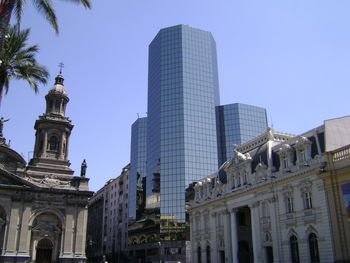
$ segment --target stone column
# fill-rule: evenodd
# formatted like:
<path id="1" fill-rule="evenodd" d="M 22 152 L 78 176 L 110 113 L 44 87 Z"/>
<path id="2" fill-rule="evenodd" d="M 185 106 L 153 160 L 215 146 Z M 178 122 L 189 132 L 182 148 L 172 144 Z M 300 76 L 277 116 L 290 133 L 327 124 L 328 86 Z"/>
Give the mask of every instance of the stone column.
<path id="1" fill-rule="evenodd" d="M 211 249 L 211 262 L 216 263 L 214 262 L 218 262 L 218 256 L 217 251 L 218 253 L 217 244 L 217 235 L 216 228 L 217 230 L 216 221 L 216 212 L 210 214 L 210 231 Z"/>
<path id="2" fill-rule="evenodd" d="M 258 209 L 259 203 L 257 202 L 251 205 L 250 204 L 251 216 L 252 238 L 253 248 L 254 259 L 254 263 L 262 262 L 261 261 L 261 247 L 260 230 L 259 213 Z"/>
<path id="3" fill-rule="evenodd" d="M 39 153 L 40 139 L 40 135 L 41 131 L 40 129 L 36 131 L 35 138 L 35 145 L 33 154 L 33 158 L 36 157 L 38 157 Z"/>
<path id="4" fill-rule="evenodd" d="M 36 251 L 37 253 L 36 249 L 38 241 L 36 240 L 33 241 L 32 254 L 32 260 L 35 261 L 36 257 Z"/>
<path id="5" fill-rule="evenodd" d="M 279 237 L 279 228 L 278 230 L 279 222 L 277 221 L 277 217 L 278 215 L 276 213 L 278 210 L 276 197 L 274 197 L 269 200 L 269 210 L 271 226 L 271 235 L 272 239 L 273 251 L 274 262 L 280 262 L 280 253 L 281 249 Z"/>
<path id="6" fill-rule="evenodd" d="M 201 240 L 200 245 L 201 243 L 201 262 L 204 263 L 209 263 L 207 262 L 206 253 L 206 244 L 207 246 L 206 240 Z"/>
<path id="7" fill-rule="evenodd" d="M 5 248 L 2 254 L 8 256 L 14 256 L 16 253 L 16 245 L 18 238 L 19 225 L 21 214 L 21 203 L 17 202 L 18 201 L 13 201 L 9 217 L 8 216 L 9 220 L 6 223 L 7 226 L 6 235 L 4 238 L 4 245 L 3 247 Z"/>
<path id="8" fill-rule="evenodd" d="M 43 147 L 43 149 L 42 156 L 45 157 L 47 156 L 47 152 L 48 136 L 47 131 L 44 131 Z"/>
<path id="9" fill-rule="evenodd" d="M 194 234 L 194 230 L 196 226 L 195 225 L 195 220 L 194 220 L 192 215 L 194 214 L 190 212 L 190 232 L 191 248 L 192 251 L 191 256 L 191 262 L 195 262 L 194 256 L 195 254 L 195 247 Z"/>
<path id="10" fill-rule="evenodd" d="M 237 222 L 236 212 L 237 214 L 237 208 L 232 208 L 234 209 L 230 209 L 230 215 L 231 223 L 230 221 L 231 229 L 231 238 L 232 244 L 231 242 L 232 250 L 232 262 L 234 263 L 238 263 L 238 239 Z"/>
<path id="11" fill-rule="evenodd" d="M 63 115 L 63 99 L 61 99 L 60 102 L 59 109 L 59 113 Z"/>
<path id="12" fill-rule="evenodd" d="M 73 252 L 74 232 L 74 210 L 70 207 L 68 207 L 66 213 L 66 217 L 64 237 L 63 247 L 61 248 L 62 252 L 63 250 L 62 257 L 71 257 L 73 256 Z"/>
<path id="13" fill-rule="evenodd" d="M 65 136 L 65 132 L 62 132 L 61 136 L 60 145 L 59 153 L 60 159 L 64 159 L 64 146 Z"/>
<path id="14" fill-rule="evenodd" d="M 225 247 L 225 257 L 226 257 L 225 261 L 227 262 L 231 262 L 232 255 L 231 246 L 231 240 L 230 233 L 231 229 L 230 222 L 230 215 L 228 211 L 224 211 L 223 213 L 224 229 Z"/>
<path id="15" fill-rule="evenodd" d="M 29 242 L 31 234 L 31 230 L 28 226 L 29 219 L 31 215 L 31 207 L 27 205 L 26 206 L 23 204 L 22 223 L 21 221 L 22 226 L 22 230 L 20 234 L 20 237 L 19 250 L 21 253 L 25 252 L 25 254 L 29 256 L 30 243 Z"/>
<path id="16" fill-rule="evenodd" d="M 69 141 L 70 133 L 68 132 L 66 132 L 66 150 L 64 158 L 66 160 L 68 160 L 69 148 Z"/>
<path id="17" fill-rule="evenodd" d="M 76 228 L 75 243 L 75 256 L 78 257 L 85 257 L 85 253 L 86 235 L 87 215 L 87 209 L 84 207 L 77 206 Z"/>
<path id="18" fill-rule="evenodd" d="M 6 216 L 4 220 L 3 219 L 2 221 L 0 217 L 0 234 L 2 233 L 3 234 L 2 247 L 1 246 L 2 253 L 4 253 L 6 249 L 7 239 L 8 234 L 9 222 L 7 220 L 7 213 Z"/>

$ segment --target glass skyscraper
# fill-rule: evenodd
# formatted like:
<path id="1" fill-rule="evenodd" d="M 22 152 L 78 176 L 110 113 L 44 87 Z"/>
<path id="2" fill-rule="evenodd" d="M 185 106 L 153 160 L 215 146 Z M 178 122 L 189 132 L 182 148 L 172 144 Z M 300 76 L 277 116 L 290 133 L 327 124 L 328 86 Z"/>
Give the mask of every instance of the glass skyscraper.
<path id="1" fill-rule="evenodd" d="M 211 33 L 185 25 L 178 25 L 160 30 L 149 46 L 148 112 L 147 169 L 147 196 L 151 195 L 154 171 L 160 170 L 160 217 L 162 221 L 161 226 L 161 239 L 174 239 L 167 235 L 170 231 L 164 228 L 176 222 L 185 223 L 185 189 L 188 184 L 201 178 L 205 175 L 215 172 L 217 168 L 217 141 L 215 108 L 219 103 L 216 45 Z"/>
<path id="2" fill-rule="evenodd" d="M 147 118 L 145 117 L 143 118 L 139 118 L 132 124 L 131 131 L 131 148 L 130 163 L 129 188 L 129 207 L 128 205 L 129 211 L 128 215 L 129 219 L 134 220 L 136 219 L 136 209 L 137 187 L 141 187 L 142 177 L 146 177 L 146 154 L 147 132 Z"/>
<path id="3" fill-rule="evenodd" d="M 219 166 L 229 159 L 233 158 L 233 145 L 235 144 L 239 145 L 265 132 L 267 128 L 267 116 L 266 109 L 260 107 L 238 103 L 224 105 L 216 107 L 218 138 L 218 142 Z"/>
<path id="4" fill-rule="evenodd" d="M 148 85 L 148 118 L 140 118 L 132 125 L 131 148 L 131 171 L 129 187 L 129 219 L 136 219 L 137 178 L 146 177 L 146 201 L 144 213 L 137 224 L 131 225 L 129 234 L 133 237 L 138 230 L 141 234 L 147 233 L 151 238 L 144 247 L 137 243 L 132 249 L 139 258 L 147 254 L 149 258 L 155 255 L 154 249 L 158 250 L 158 256 L 152 259 L 178 261 L 183 262 L 185 255 L 185 240 L 190 239 L 186 235 L 188 228 L 185 210 L 185 191 L 189 184 L 217 171 L 219 165 L 232 156 L 232 144 L 239 144 L 265 131 L 267 126 L 266 115 L 266 110 L 261 108 L 237 103 L 223 106 L 219 106 L 219 95 L 216 45 L 211 33 L 185 25 L 179 25 L 161 29 L 149 46 Z M 149 254 L 144 251 L 152 249 Z M 147 229 L 143 228 L 144 223 Z"/>

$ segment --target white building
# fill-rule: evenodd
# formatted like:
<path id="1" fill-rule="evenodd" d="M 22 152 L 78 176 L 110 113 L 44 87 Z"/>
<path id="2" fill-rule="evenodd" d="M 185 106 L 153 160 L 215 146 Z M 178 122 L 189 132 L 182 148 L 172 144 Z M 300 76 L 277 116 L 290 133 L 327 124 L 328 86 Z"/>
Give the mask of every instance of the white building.
<path id="1" fill-rule="evenodd" d="M 234 149 L 234 158 L 224 163 L 217 173 L 200 180 L 194 187 L 194 198 L 189 203 L 189 208 L 191 231 L 192 262 L 215 263 L 231 262 L 235 263 L 250 262 L 269 263 L 276 262 L 337 262 L 337 260 L 350 260 L 345 256 L 340 255 L 333 246 L 340 237 L 333 233 L 335 228 L 334 217 L 343 217 L 342 213 L 330 215 L 325 182 L 321 177 L 331 169 L 328 159 L 327 151 L 332 151 L 336 148 L 349 144 L 349 117 L 326 121 L 324 125 L 307 132 L 299 136 L 284 134 L 268 129 L 266 133 Z M 342 255 L 349 254 L 349 233 L 344 235 L 342 242 L 346 244 Z M 346 231 L 350 230 L 348 217 L 343 226 Z M 346 209 L 343 205 L 342 212 L 346 213 Z M 347 165 L 350 167 L 350 157 Z M 350 177 L 344 181 L 350 182 Z"/>
<path id="2" fill-rule="evenodd" d="M 91 245 L 89 256 L 90 254 L 93 260 L 98 259 L 104 256 L 108 259 L 115 257 L 120 257 L 120 251 L 127 251 L 128 231 L 128 179 L 130 168 L 128 164 L 117 178 L 111 179 L 98 191 L 94 195 L 89 201 L 88 237 L 87 238 L 88 245 Z"/>

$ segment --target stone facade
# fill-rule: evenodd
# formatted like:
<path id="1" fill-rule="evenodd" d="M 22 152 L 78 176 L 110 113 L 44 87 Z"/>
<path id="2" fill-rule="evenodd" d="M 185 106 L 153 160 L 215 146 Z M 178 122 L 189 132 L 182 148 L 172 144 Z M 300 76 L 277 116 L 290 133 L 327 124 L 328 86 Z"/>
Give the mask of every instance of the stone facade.
<path id="1" fill-rule="evenodd" d="M 349 184 L 350 155 L 344 153 L 349 147 L 342 149 L 345 157 L 334 166 L 334 153 L 327 152 L 328 143 L 336 133 L 327 133 L 328 127 L 333 125 L 341 131 L 337 136 L 349 138 L 349 129 L 340 129 L 347 127 L 350 117 L 344 117 L 336 122 L 325 122 L 325 124 L 299 136 L 284 134 L 268 129 L 266 133 L 238 147 L 234 147 L 234 157 L 223 164 L 218 172 L 199 181 L 192 189 L 193 197 L 189 204 L 190 223 L 191 227 L 192 262 L 214 263 L 233 262 L 285 263 L 294 262 L 349 262 L 349 222 L 342 196 L 339 192 L 341 185 Z"/>
<path id="2" fill-rule="evenodd" d="M 88 189 L 88 180 L 85 176 L 85 171 L 78 177 L 74 176 L 72 171 L 69 167 L 68 155 L 69 137 L 73 126 L 70 121 L 65 115 L 66 106 L 69 100 L 63 84 L 63 76 L 57 75 L 55 84 L 46 96 L 46 113 L 39 117 L 35 124 L 36 134 L 34 150 L 34 155 L 27 166 L 22 157 L 8 146 L 3 139 L 0 148 L 0 249 L 1 253 L 0 262 L 35 262 L 39 263 L 62 262 L 85 262 L 86 258 L 85 253 L 87 218 L 87 200 L 93 194 Z"/>

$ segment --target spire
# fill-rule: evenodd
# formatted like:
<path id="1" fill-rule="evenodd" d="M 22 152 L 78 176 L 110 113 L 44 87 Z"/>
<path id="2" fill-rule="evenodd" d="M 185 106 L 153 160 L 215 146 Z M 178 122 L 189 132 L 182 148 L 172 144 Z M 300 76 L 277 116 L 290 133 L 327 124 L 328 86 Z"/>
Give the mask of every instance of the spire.
<path id="1" fill-rule="evenodd" d="M 57 85 L 58 84 L 63 86 L 63 83 L 64 79 L 62 73 L 63 67 L 64 69 L 64 65 L 61 61 L 59 64 L 59 66 L 60 70 L 58 75 L 56 76 L 55 81 L 55 85 Z"/>

